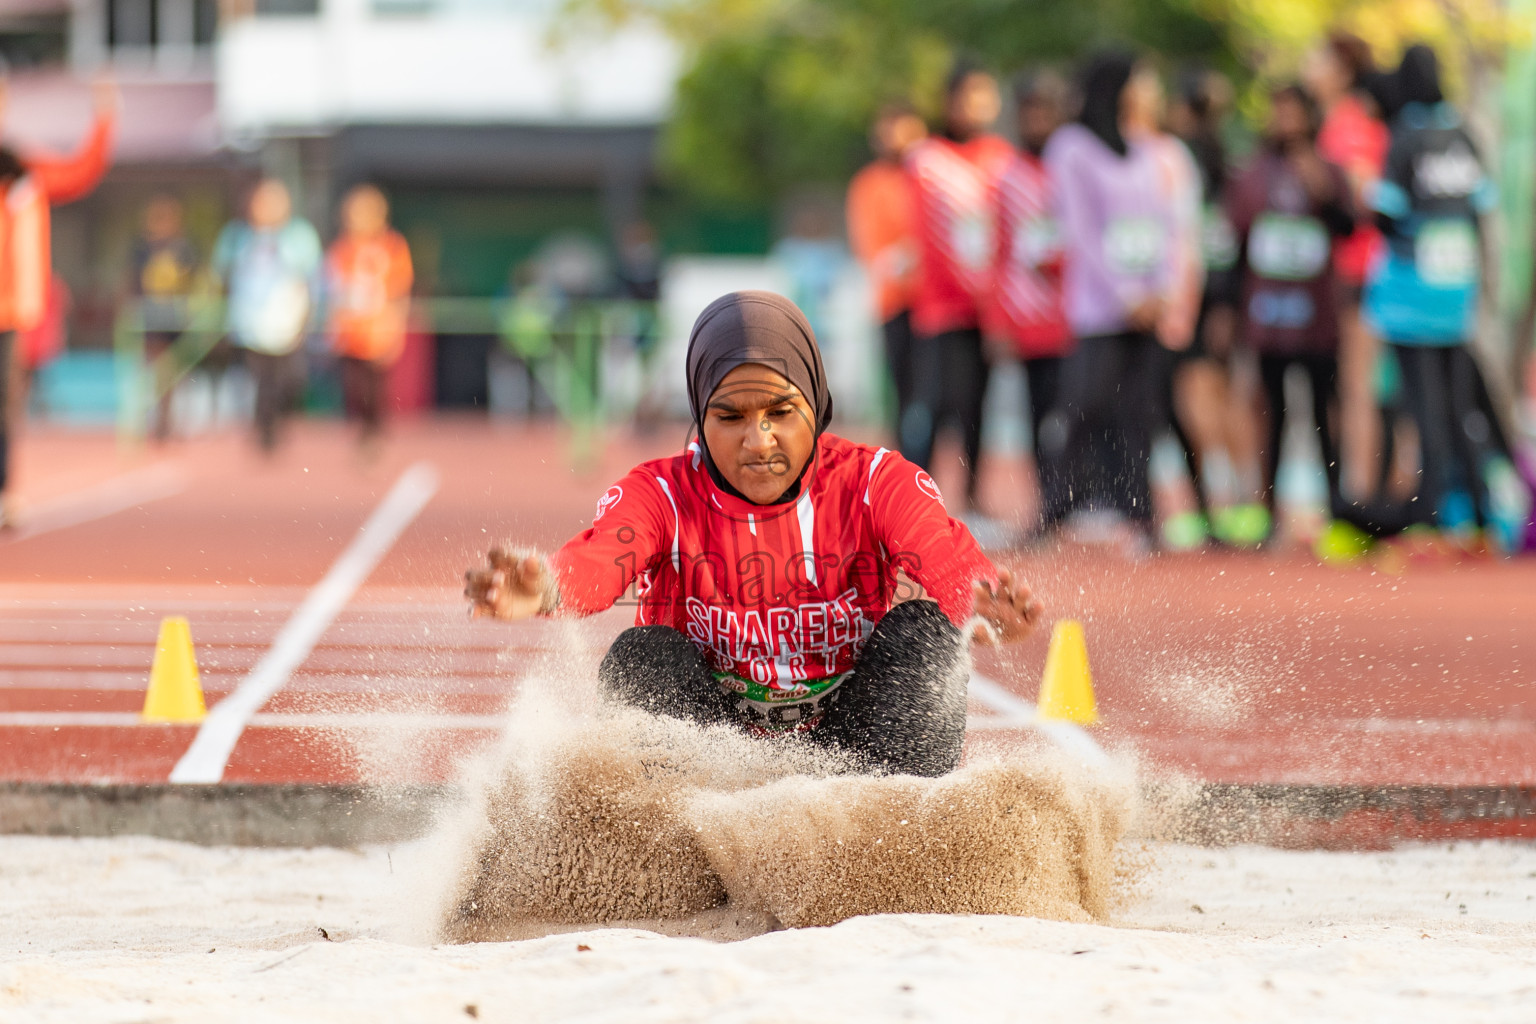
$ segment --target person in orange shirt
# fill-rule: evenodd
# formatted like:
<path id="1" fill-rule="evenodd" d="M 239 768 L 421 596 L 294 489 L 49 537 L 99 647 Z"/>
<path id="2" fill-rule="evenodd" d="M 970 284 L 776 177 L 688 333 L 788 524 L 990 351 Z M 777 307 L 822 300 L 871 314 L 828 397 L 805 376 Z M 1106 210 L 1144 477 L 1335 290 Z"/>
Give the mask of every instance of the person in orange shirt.
<path id="1" fill-rule="evenodd" d="M 899 438 L 901 420 L 913 398 L 914 382 L 910 312 L 918 257 L 912 184 L 902 162 L 907 151 L 927 135 L 925 122 L 908 103 L 889 103 L 881 108 L 871 132 L 871 143 L 877 157 L 857 173 L 849 185 L 846 203 L 847 230 L 851 249 L 871 278 L 881 325 L 887 362 L 895 394 L 895 432 Z"/>
<path id="2" fill-rule="evenodd" d="M 15 524 L 16 512 L 8 495 L 10 442 L 21 415 L 22 371 L 18 332 L 34 331 L 43 321 L 48 308 L 51 263 L 50 204 L 71 202 L 90 193 L 109 166 L 119 100 L 115 84 L 104 80 L 94 87 L 95 120 L 84 144 L 75 154 L 63 156 L 30 149 L 20 153 L 0 146 L 0 529 Z M 6 80 L 0 75 L 0 122 L 4 115 L 7 96 Z"/>
<path id="3" fill-rule="evenodd" d="M 388 203 L 378 187 L 360 184 L 347 194 L 342 209 L 342 233 L 327 253 L 326 268 L 330 312 L 329 330 L 335 352 L 339 355 L 347 416 L 361 422 L 361 441 L 366 447 L 376 441 L 381 426 L 384 385 L 387 372 L 404 350 L 413 267 L 406 239 L 388 225 Z"/>

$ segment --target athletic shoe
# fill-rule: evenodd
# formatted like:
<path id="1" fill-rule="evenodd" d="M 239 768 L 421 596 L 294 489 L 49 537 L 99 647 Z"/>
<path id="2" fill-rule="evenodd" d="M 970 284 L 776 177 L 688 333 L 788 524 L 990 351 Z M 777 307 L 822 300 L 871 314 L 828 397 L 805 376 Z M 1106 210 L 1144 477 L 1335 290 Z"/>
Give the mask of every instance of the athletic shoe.
<path id="1" fill-rule="evenodd" d="M 1211 534 L 1210 526 L 1205 516 L 1195 511 L 1187 511 L 1171 516 L 1164 521 L 1162 528 L 1163 541 L 1168 550 L 1178 552 L 1192 551 L 1201 548 L 1210 540 Z"/>
<path id="2" fill-rule="evenodd" d="M 1270 536 L 1273 525 L 1268 509 L 1260 503 L 1250 503 L 1222 508 L 1215 513 L 1212 529 L 1213 535 L 1224 543 L 1238 548 L 1254 548 L 1263 544 Z"/>
<path id="3" fill-rule="evenodd" d="M 1489 497 L 1489 515 L 1488 532 L 1495 548 L 1502 554 L 1514 554 L 1523 550 L 1532 515 L 1532 496 L 1525 482 L 1512 462 L 1500 455 L 1487 459 L 1483 467 L 1483 478 Z"/>
<path id="4" fill-rule="evenodd" d="M 1327 564 L 1341 565 L 1358 561 L 1370 553 L 1375 543 L 1371 536 L 1346 521 L 1336 519 L 1331 521 L 1317 538 L 1313 546 L 1314 553 L 1319 560 Z"/>

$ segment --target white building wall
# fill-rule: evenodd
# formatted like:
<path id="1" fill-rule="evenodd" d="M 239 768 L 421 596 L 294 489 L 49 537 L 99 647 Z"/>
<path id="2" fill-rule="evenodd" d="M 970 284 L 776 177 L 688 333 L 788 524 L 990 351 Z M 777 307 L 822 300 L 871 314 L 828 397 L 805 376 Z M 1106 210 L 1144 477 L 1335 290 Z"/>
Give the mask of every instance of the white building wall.
<path id="1" fill-rule="evenodd" d="M 375 13 L 375 0 L 323 0 L 317 17 L 245 17 L 224 24 L 217 59 L 220 112 L 226 131 L 233 136 L 260 136 L 275 130 L 321 130 L 350 122 L 388 123 L 655 124 L 665 117 L 680 64 L 676 46 L 657 30 L 636 25 L 608 35 L 551 43 L 552 13 L 541 4 L 467 4 L 416 14 Z"/>

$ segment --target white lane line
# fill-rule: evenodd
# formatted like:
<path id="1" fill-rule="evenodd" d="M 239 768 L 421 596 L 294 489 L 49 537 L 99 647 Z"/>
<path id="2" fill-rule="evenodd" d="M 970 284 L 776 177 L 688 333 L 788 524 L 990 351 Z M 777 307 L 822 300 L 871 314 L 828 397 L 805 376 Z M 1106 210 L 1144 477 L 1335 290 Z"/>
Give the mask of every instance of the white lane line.
<path id="1" fill-rule="evenodd" d="M 191 745 L 173 769 L 169 780 L 176 783 L 215 783 L 221 780 L 231 754 L 248 722 L 305 661 L 320 638 L 359 587 L 436 492 L 440 480 L 433 465 L 421 461 L 405 471 L 321 581 L 305 597 L 264 654 L 232 694 L 213 706 Z"/>
<path id="2" fill-rule="evenodd" d="M 988 717 L 981 720 L 998 722 L 990 728 L 1019 728 L 1032 726 L 1036 719 L 1036 709 L 1033 705 L 1020 698 L 995 681 L 978 673 L 972 672 L 969 682 L 969 694 L 994 712 L 997 718 Z"/>
<path id="3" fill-rule="evenodd" d="M 0 541 L 17 542 L 100 519 L 180 493 L 187 485 L 187 474 L 177 466 L 161 463 L 130 472 L 84 489 L 41 502 L 24 509 L 19 527 L 8 533 L 0 532 Z"/>
<path id="4" fill-rule="evenodd" d="M 279 713 L 255 713 L 246 724 L 247 728 L 332 729 L 361 730 L 430 730 L 493 731 L 501 729 L 505 722 L 504 716 L 492 715 L 367 712 L 341 713 Z M 112 728 L 137 727 L 143 724 L 137 712 L 0 712 L 0 728 L 62 728 L 91 727 Z"/>
<path id="5" fill-rule="evenodd" d="M 1075 723 L 1040 719 L 1035 707 L 1012 693 L 995 681 L 973 672 L 970 678 L 969 693 L 996 714 L 992 716 L 968 716 L 967 730 L 996 731 L 1031 728 L 1037 730 L 1058 747 L 1091 766 L 1102 767 L 1110 764 L 1108 756 L 1086 730 Z"/>

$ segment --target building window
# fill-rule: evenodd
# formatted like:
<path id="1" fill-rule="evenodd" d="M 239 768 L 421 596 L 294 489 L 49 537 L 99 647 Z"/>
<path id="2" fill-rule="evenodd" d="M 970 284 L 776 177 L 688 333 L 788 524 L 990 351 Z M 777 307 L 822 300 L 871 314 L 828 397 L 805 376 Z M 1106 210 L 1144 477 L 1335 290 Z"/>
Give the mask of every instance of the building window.
<path id="1" fill-rule="evenodd" d="M 105 15 L 108 50 L 149 50 L 166 46 L 207 48 L 213 44 L 217 29 L 220 0 L 105 0 Z"/>
<path id="2" fill-rule="evenodd" d="M 149 48 L 156 45 L 159 34 L 157 2 L 153 0 L 107 0 L 107 43 L 109 48 L 114 50 L 126 48 Z"/>
<path id="3" fill-rule="evenodd" d="M 218 20 L 219 0 L 195 0 L 193 10 L 193 44 L 202 48 L 214 44 Z"/>
<path id="4" fill-rule="evenodd" d="M 67 50 L 68 21 L 63 15 L 28 15 L 12 16 L 0 11 L 0 59 L 8 69 L 18 69 L 63 64 Z"/>
<path id="5" fill-rule="evenodd" d="M 254 13 L 259 16 L 314 16 L 319 14 L 319 0 L 255 0 Z"/>

